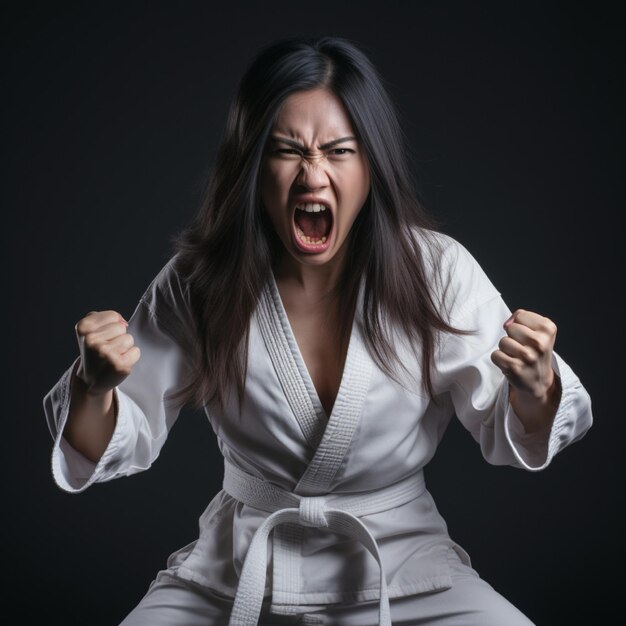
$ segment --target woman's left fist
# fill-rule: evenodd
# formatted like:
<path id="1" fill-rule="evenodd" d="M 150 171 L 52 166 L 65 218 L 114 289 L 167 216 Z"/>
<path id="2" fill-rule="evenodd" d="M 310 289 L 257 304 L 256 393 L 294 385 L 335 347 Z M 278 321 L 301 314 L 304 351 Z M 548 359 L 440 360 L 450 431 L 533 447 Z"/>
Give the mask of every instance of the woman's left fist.
<path id="1" fill-rule="evenodd" d="M 546 399 L 555 381 L 555 373 L 552 367 L 552 354 L 558 328 L 553 321 L 536 313 L 518 308 L 503 325 L 508 335 L 499 341 L 499 349 L 491 353 L 491 359 L 502 371 L 513 387 L 523 394 L 541 401 Z"/>

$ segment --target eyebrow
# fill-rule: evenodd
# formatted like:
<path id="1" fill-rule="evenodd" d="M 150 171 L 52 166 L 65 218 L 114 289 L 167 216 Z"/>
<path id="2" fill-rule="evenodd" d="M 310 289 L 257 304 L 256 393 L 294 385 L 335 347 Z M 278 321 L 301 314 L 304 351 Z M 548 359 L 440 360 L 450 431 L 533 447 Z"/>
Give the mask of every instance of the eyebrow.
<path id="1" fill-rule="evenodd" d="M 304 151 L 306 150 L 305 146 L 296 141 L 283 137 L 272 135 L 271 140 L 278 142 L 284 143 L 298 149 Z M 357 138 L 354 136 L 345 136 L 347 137 L 338 138 L 319 146 L 319 150 L 324 150 L 332 147 L 340 143 L 352 140 L 356 141 Z"/>

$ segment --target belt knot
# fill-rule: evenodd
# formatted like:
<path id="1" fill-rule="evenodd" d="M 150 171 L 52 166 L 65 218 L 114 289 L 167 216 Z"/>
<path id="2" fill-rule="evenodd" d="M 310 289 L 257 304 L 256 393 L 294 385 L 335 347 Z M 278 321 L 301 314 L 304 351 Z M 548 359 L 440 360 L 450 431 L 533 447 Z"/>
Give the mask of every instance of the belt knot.
<path id="1" fill-rule="evenodd" d="M 322 496 L 301 496 L 299 506 L 299 517 L 300 523 L 304 525 L 318 528 L 327 527 L 329 525 L 325 515 L 325 510 L 326 498 Z"/>

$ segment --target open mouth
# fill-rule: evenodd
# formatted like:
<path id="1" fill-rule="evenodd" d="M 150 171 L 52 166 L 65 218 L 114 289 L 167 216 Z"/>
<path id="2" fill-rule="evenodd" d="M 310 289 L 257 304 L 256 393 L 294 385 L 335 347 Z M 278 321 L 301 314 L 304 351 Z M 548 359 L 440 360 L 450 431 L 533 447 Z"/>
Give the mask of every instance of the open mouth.
<path id="1" fill-rule="evenodd" d="M 306 251 L 320 251 L 330 245 L 330 236 L 333 224 L 333 217 L 330 208 L 322 204 L 314 203 L 307 203 L 296 206 L 294 213 L 294 226 L 296 237 L 296 243 Z"/>

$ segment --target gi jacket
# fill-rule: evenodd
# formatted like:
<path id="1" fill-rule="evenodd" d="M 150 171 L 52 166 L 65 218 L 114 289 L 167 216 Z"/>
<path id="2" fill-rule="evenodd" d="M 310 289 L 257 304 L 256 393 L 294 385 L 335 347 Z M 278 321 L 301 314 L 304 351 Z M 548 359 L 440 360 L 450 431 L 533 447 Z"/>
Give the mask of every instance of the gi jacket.
<path id="1" fill-rule="evenodd" d="M 437 405 L 421 389 L 420 358 L 398 337 L 397 348 L 410 374 L 398 383 L 390 379 L 373 361 L 364 344 L 360 306 L 355 315 L 341 383 L 331 415 L 326 415 L 301 355 L 272 274 L 265 287 L 250 323 L 248 369 L 241 415 L 235 399 L 221 412 L 212 403 L 204 407 L 225 460 L 246 476 L 252 476 L 285 491 L 305 497 L 362 494 L 404 481 L 422 481 L 422 469 L 432 458 L 450 420 L 455 414 L 479 445 L 486 462 L 536 471 L 546 468 L 556 453 L 583 436 L 592 424 L 591 399 L 577 376 L 555 351 L 552 365 L 562 384 L 562 398 L 550 431 L 527 434 L 508 401 L 509 383 L 490 357 L 505 333 L 502 324 L 512 313 L 469 250 L 448 235 L 417 230 L 440 310 L 453 326 L 479 331 L 474 335 L 437 334 L 434 379 Z M 190 372 L 185 346 L 185 330 L 191 328 L 188 292 L 173 268 L 173 257 L 150 283 L 130 319 L 128 329 L 142 353 L 130 375 L 114 390 L 118 420 L 111 440 L 98 464 L 87 460 L 62 437 L 71 396 L 70 382 L 78 357 L 44 398 L 44 410 L 53 439 L 52 465 L 54 480 L 64 491 L 81 492 L 93 484 L 147 470 L 156 459 L 181 409 L 164 396 L 182 387 Z M 290 521 L 275 527 L 267 538 L 268 558 L 264 594 L 272 597 L 272 611 L 288 613 L 323 604 L 377 599 L 380 595 L 380 565 L 357 537 Z M 408 502 L 359 517 L 377 544 L 390 598 L 445 589 L 452 585 L 446 554 L 452 549 L 469 565 L 469 556 L 451 538 L 429 492 L 424 488 Z M 250 542 L 269 512 L 239 501 L 222 488 L 199 518 L 199 538 L 170 556 L 167 567 L 177 567 L 178 575 L 234 598 Z"/>

